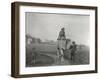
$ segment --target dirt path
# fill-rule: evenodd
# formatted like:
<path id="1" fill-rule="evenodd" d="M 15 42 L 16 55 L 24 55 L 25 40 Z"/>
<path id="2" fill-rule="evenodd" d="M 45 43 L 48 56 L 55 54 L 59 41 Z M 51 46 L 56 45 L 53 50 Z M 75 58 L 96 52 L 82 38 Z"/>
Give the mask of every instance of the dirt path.
<path id="1" fill-rule="evenodd" d="M 46 55 L 53 58 L 54 59 L 54 63 L 51 65 L 71 65 L 71 61 L 67 59 L 64 59 L 64 61 L 59 60 L 57 56 L 58 55 L 48 54 L 45 53 L 45 55 Z M 41 54 L 42 54 L 42 53 L 41 52 Z"/>

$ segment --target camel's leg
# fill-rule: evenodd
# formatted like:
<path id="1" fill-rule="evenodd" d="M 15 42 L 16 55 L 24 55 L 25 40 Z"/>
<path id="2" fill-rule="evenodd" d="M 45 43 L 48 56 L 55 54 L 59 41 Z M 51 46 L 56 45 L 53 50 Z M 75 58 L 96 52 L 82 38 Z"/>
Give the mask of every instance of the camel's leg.
<path id="1" fill-rule="evenodd" d="M 55 61 L 56 61 L 56 63 L 59 61 L 60 57 L 60 51 L 61 50 L 57 49 L 57 57 Z"/>
<path id="2" fill-rule="evenodd" d="M 65 61 L 64 60 L 64 54 L 62 49 L 60 50 L 61 54 L 61 62 Z"/>
<path id="3" fill-rule="evenodd" d="M 57 58 L 59 58 L 60 52 L 61 51 L 57 50 Z"/>

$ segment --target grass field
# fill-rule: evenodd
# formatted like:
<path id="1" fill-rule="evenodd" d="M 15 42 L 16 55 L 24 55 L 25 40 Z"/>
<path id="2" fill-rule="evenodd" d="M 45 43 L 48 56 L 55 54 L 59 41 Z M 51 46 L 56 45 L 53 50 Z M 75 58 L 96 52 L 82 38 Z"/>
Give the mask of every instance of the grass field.
<path id="1" fill-rule="evenodd" d="M 57 59 L 57 45 L 55 44 L 41 43 L 34 43 L 30 44 L 27 44 L 26 47 L 26 67 L 42 66 L 46 66 L 57 65 L 78 65 L 85 64 L 89 64 L 89 48 L 88 48 L 84 46 L 83 47 L 78 49 L 76 53 L 75 54 L 74 61 L 73 63 L 70 59 L 70 49 L 69 52 L 67 49 L 65 52 L 64 57 L 65 59 L 63 63 L 58 60 Z"/>

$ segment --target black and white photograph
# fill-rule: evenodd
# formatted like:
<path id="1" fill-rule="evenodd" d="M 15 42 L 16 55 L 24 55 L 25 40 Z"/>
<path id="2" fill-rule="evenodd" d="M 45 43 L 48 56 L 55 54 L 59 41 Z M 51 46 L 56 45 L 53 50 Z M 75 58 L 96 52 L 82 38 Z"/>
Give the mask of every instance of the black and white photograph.
<path id="1" fill-rule="evenodd" d="M 56 4 L 35 3 L 19 2 L 14 2 L 16 3 L 12 3 L 12 57 L 11 55 L 12 61 L 12 76 L 17 77 L 31 77 L 48 76 L 63 75 L 78 74 L 93 73 L 97 73 L 97 7 L 93 6 L 70 5 Z"/>
<path id="2" fill-rule="evenodd" d="M 26 12 L 25 15 L 25 28 L 26 46 L 26 67 L 46 66 L 51 66 L 70 65 L 74 65 L 89 64 L 89 60 L 90 48 L 89 44 L 90 38 L 89 39 L 90 33 L 90 16 L 88 15 L 69 14 L 60 14 L 46 13 L 42 13 Z"/>

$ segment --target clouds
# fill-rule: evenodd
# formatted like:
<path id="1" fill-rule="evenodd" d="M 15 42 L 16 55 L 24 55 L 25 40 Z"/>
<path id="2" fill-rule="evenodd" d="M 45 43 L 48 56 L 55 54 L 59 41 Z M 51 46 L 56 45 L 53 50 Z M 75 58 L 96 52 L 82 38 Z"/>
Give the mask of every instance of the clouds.
<path id="1" fill-rule="evenodd" d="M 66 32 L 66 37 L 72 38 L 71 39 L 76 41 L 77 43 L 88 44 L 89 42 L 89 32 L 90 34 L 89 28 L 90 24 L 89 26 L 89 16 L 77 15 L 72 15 L 58 14 L 54 14 L 38 13 L 28 13 L 27 11 L 26 16 L 26 35 L 27 33 L 30 34 L 32 36 L 39 38 L 41 38 L 43 40 L 47 39 L 56 41 L 60 30 L 63 27 L 65 27 L 66 31 L 65 34 Z"/>

